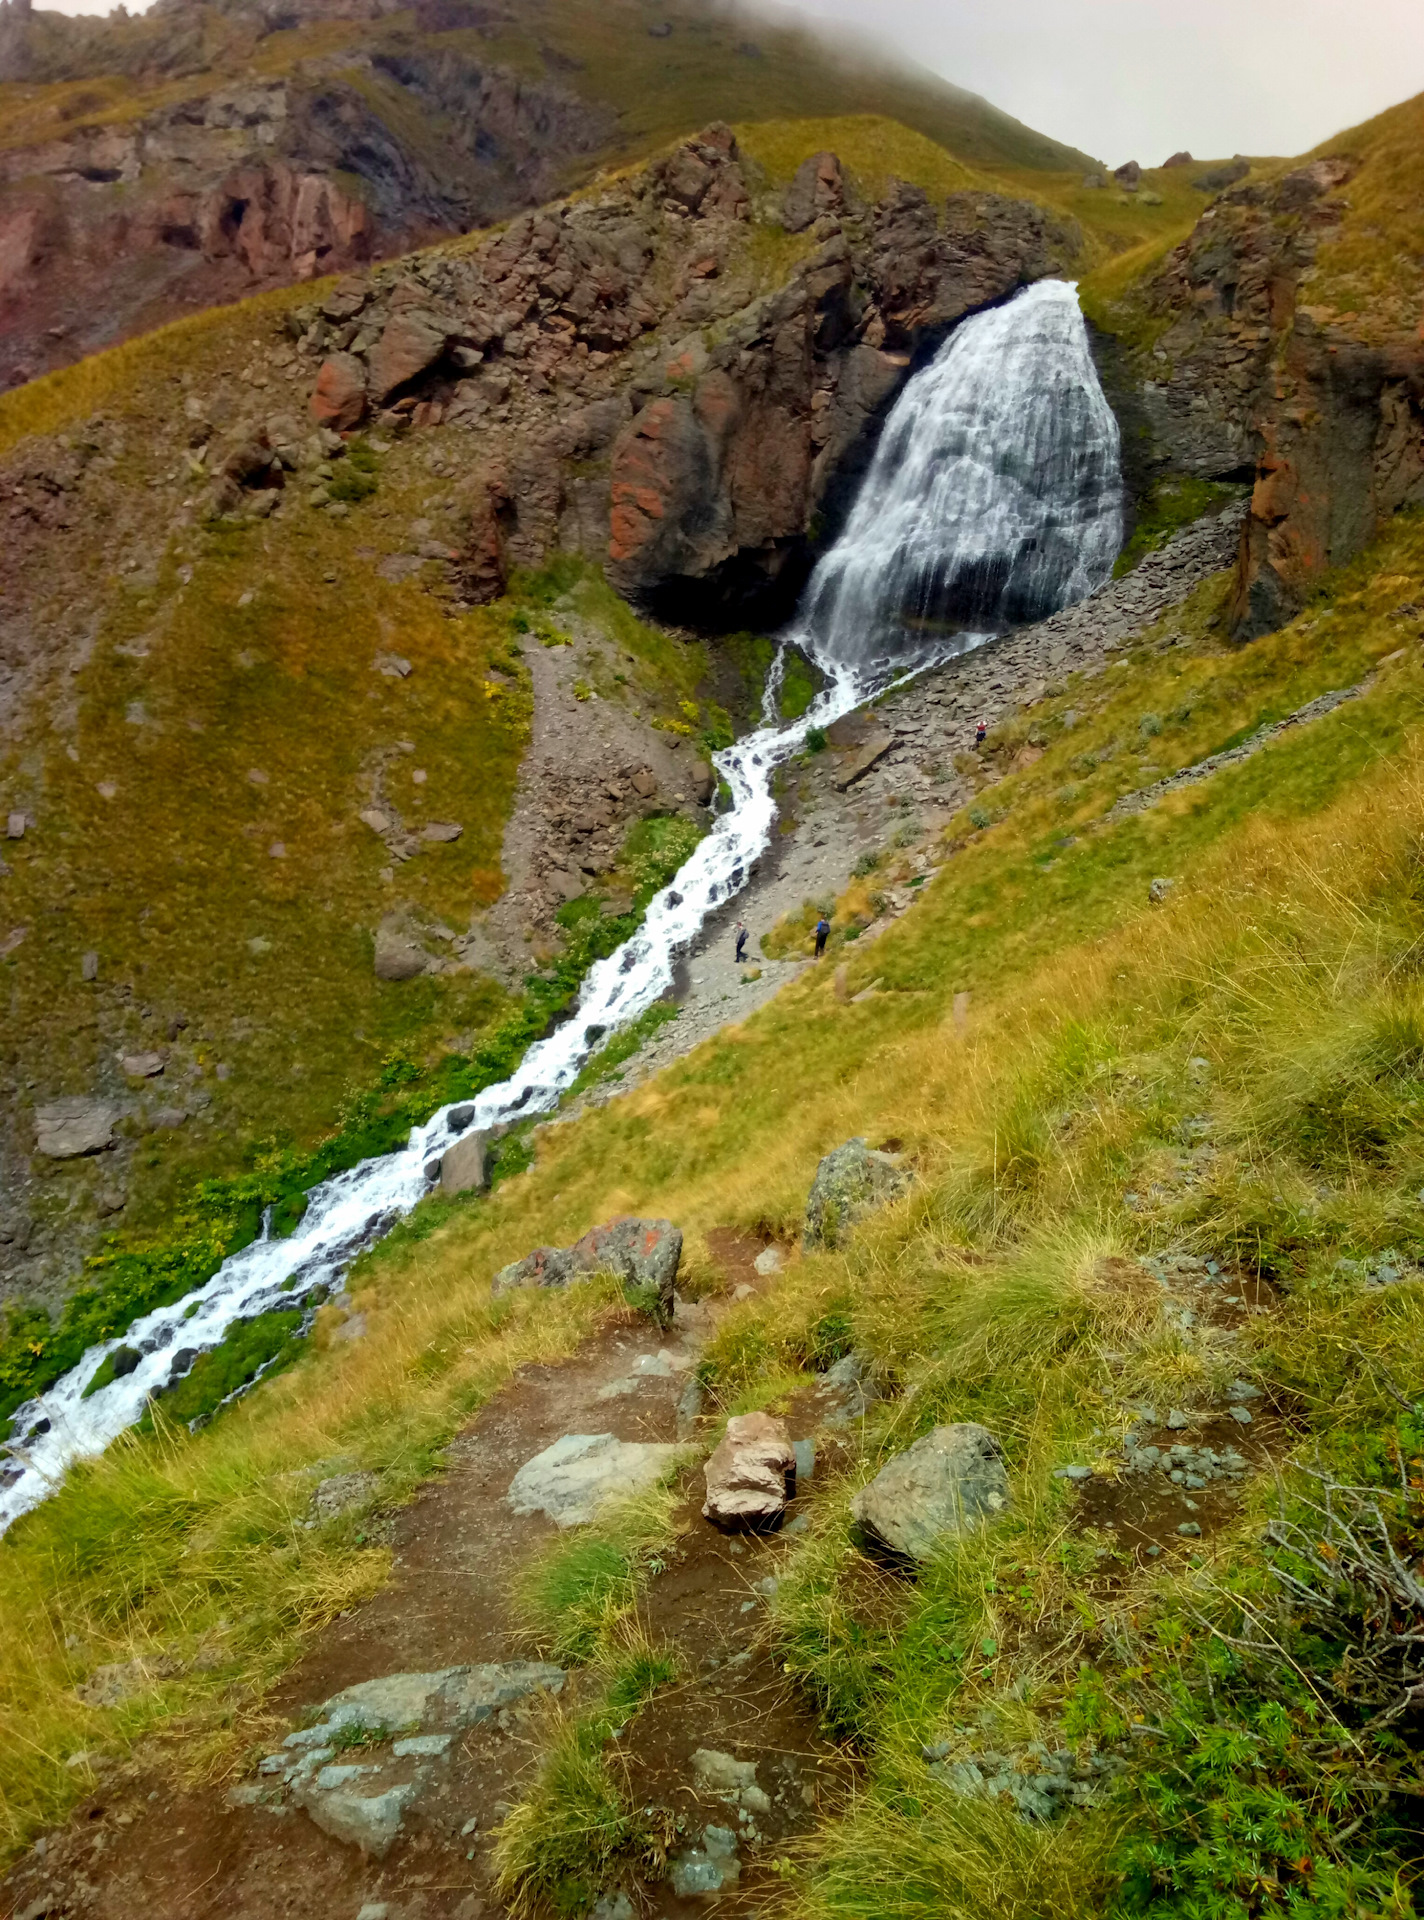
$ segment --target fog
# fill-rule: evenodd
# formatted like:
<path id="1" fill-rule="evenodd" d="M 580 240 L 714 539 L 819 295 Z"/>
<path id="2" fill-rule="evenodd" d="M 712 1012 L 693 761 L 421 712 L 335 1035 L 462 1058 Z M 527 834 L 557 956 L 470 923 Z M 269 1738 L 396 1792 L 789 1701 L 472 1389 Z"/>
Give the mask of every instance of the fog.
<path id="1" fill-rule="evenodd" d="M 977 93 L 1037 129 L 1116 166 L 1131 157 L 1152 166 L 1183 147 L 1199 158 L 1298 153 L 1424 88 L 1424 4 L 1412 0 L 1208 0 L 947 0 L 815 0 L 799 10 L 805 18 L 840 22 L 872 36 L 875 48 L 898 53 Z M 108 12 L 108 0 L 59 0 L 63 12 Z"/>

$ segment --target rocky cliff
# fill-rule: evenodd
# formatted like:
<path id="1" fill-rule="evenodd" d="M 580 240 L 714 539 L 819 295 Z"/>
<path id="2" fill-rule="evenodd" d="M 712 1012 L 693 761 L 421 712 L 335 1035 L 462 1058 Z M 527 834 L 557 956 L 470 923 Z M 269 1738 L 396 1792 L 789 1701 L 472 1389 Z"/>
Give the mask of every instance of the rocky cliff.
<path id="1" fill-rule="evenodd" d="M 1206 477 L 1251 477 L 1255 487 L 1243 533 L 1230 630 L 1244 642 L 1292 618 L 1320 573 L 1356 553 L 1399 507 L 1424 501 L 1424 345 L 1418 263 L 1389 231 L 1390 201 L 1405 196 L 1424 147 L 1424 110 L 1414 101 L 1299 166 L 1229 189 L 1207 208 L 1190 233 L 1107 317 L 1117 334 L 1104 359 L 1140 465 Z M 1381 254 L 1409 281 L 1393 299 L 1368 284 L 1367 273 Z"/>
<path id="2" fill-rule="evenodd" d="M 750 40 L 745 20 L 703 0 L 681 0 L 651 22 L 633 0 L 536 0 L 517 8 L 487 0 L 427 0 L 405 11 L 376 0 L 162 0 L 142 17 L 76 20 L 4 1 L 0 15 L 0 387 L 19 383 L 198 307 L 398 254 L 440 234 L 462 233 L 547 201 L 610 162 L 622 164 L 713 116 L 766 118 L 888 108 L 974 163 L 1072 169 L 1082 159 L 945 83 L 862 65 L 857 80 L 834 51 L 785 26 Z"/>
<path id="3" fill-rule="evenodd" d="M 702 627 L 772 621 L 788 612 L 816 542 L 834 528 L 890 402 L 920 355 L 933 351 L 956 320 L 1038 277 L 1067 270 L 1083 243 L 1075 227 L 1029 202 L 965 191 L 935 206 L 922 189 L 897 181 L 877 204 L 865 205 L 849 190 L 835 154 L 811 156 L 769 219 L 757 219 L 735 138 L 717 124 L 624 186 L 522 218 L 481 248 L 376 272 L 293 319 L 315 372 L 310 410 L 320 425 L 346 432 L 372 417 L 383 430 L 444 422 L 477 439 L 479 473 L 466 547 L 465 589 L 480 599 L 499 593 L 511 565 L 536 565 L 560 548 L 607 562 L 610 580 L 630 599 Z M 774 231 L 785 270 L 769 276 L 762 262 Z M 229 482 L 221 504 L 236 505 L 240 489 Z"/>

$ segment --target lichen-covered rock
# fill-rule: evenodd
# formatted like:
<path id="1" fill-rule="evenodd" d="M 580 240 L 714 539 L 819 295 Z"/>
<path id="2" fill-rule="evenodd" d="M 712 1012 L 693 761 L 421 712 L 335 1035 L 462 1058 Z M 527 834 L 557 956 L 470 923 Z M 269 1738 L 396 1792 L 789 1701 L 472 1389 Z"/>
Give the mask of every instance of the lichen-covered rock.
<path id="1" fill-rule="evenodd" d="M 803 1241 L 804 1248 L 835 1247 L 849 1226 L 873 1210 L 897 1198 L 909 1186 L 911 1177 L 895 1155 L 870 1149 L 863 1138 L 857 1137 L 824 1157 L 819 1164 L 807 1203 Z"/>
<path id="2" fill-rule="evenodd" d="M 1010 1503 L 1010 1487 L 1001 1447 L 990 1431 L 975 1422 L 936 1427 L 894 1458 L 852 1500 L 852 1517 L 878 1542 L 905 1558 L 924 1561 L 944 1539 L 968 1532 L 1006 1511 Z"/>
<path id="3" fill-rule="evenodd" d="M 667 1220 L 619 1216 L 587 1232 L 571 1249 L 543 1247 L 500 1270 L 493 1280 L 495 1293 L 522 1286 L 562 1287 L 601 1271 L 616 1274 L 625 1284 L 654 1296 L 659 1317 L 669 1319 L 673 1311 L 675 1282 L 682 1251 L 682 1232 Z"/>
<path id="4" fill-rule="evenodd" d="M 484 1191 L 489 1183 L 487 1160 L 488 1135 L 480 1130 L 465 1136 L 445 1151 L 440 1161 L 440 1183 L 442 1192 L 453 1195 L 469 1191 Z"/>
<path id="5" fill-rule="evenodd" d="M 730 1418 L 725 1435 L 704 1466 L 706 1497 L 702 1516 L 726 1530 L 766 1530 L 778 1524 L 796 1487 L 796 1456 L 785 1422 L 760 1411 Z"/>

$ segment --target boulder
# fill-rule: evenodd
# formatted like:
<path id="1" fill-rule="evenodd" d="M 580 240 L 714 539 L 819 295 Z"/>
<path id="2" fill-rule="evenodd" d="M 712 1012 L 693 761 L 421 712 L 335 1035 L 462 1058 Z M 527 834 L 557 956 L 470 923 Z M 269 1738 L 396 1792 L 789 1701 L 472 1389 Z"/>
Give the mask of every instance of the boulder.
<path id="1" fill-rule="evenodd" d="M 848 752 L 833 777 L 837 790 L 844 791 L 874 768 L 894 746 L 895 736 L 887 730 L 879 729 L 870 734 Z"/>
<path id="2" fill-rule="evenodd" d="M 405 981 L 424 973 L 428 965 L 428 956 L 411 938 L 399 916 L 388 915 L 381 921 L 375 937 L 374 968 L 377 979 L 390 982 Z"/>
<path id="3" fill-rule="evenodd" d="M 784 1422 L 762 1411 L 730 1418 L 725 1435 L 704 1466 L 707 1495 L 702 1515 L 726 1530 L 767 1530 L 779 1524 L 789 1499 L 795 1496 L 796 1456 Z"/>
<path id="4" fill-rule="evenodd" d="M 907 1559 L 924 1561 L 943 1540 L 963 1534 L 1003 1513 L 1010 1505 L 1010 1488 L 1001 1447 L 990 1431 L 975 1422 L 937 1427 L 894 1458 L 852 1500 L 852 1518 L 879 1543 Z"/>
<path id="5" fill-rule="evenodd" d="M 432 367 L 443 357 L 451 336 L 447 324 L 432 313 L 406 310 L 392 317 L 370 356 L 370 391 L 375 404 L 385 404 L 396 391 Z"/>
<path id="6" fill-rule="evenodd" d="M 321 367 L 309 405 L 310 415 L 315 424 L 338 433 L 349 431 L 359 425 L 367 409 L 366 371 L 361 361 L 350 353 L 337 353 L 328 358 Z"/>
<path id="7" fill-rule="evenodd" d="M 422 839 L 429 843 L 453 843 L 461 837 L 463 829 L 459 823 L 447 822 L 429 822 L 422 830 Z"/>
<path id="8" fill-rule="evenodd" d="M 1120 185 L 1134 190 L 1140 182 L 1142 169 L 1135 160 L 1131 160 L 1114 170 L 1114 177 Z"/>
<path id="9" fill-rule="evenodd" d="M 615 1272 L 630 1286 L 656 1292 L 659 1312 L 666 1320 L 672 1313 L 676 1278 L 681 1259 L 683 1235 L 669 1220 L 620 1216 L 588 1231 L 571 1250 L 583 1272 Z"/>
<path id="10" fill-rule="evenodd" d="M 375 1473 L 358 1471 L 330 1476 L 319 1483 L 312 1494 L 312 1517 L 317 1522 L 328 1521 L 354 1509 L 367 1505 L 379 1492 L 381 1481 Z"/>
<path id="11" fill-rule="evenodd" d="M 562 1528 L 590 1523 L 608 1499 L 630 1496 L 653 1486 L 678 1463 L 682 1450 L 673 1444 L 625 1442 L 608 1433 L 597 1435 L 565 1435 L 519 1468 L 505 1496 L 511 1509 L 520 1516 L 542 1513 Z"/>
<path id="12" fill-rule="evenodd" d="M 442 1192 L 452 1195 L 470 1191 L 484 1191 L 489 1183 L 487 1152 L 488 1136 L 481 1130 L 469 1134 L 446 1150 L 440 1161 L 440 1184 Z"/>
<path id="13" fill-rule="evenodd" d="M 94 1154 L 105 1150 L 113 1144 L 113 1128 L 116 1117 L 115 1108 L 103 1101 L 81 1096 L 60 1099 L 36 1108 L 37 1151 L 49 1158 L 66 1159 Z"/>
<path id="14" fill-rule="evenodd" d="M 804 1248 L 835 1247 L 846 1229 L 868 1213 L 891 1202 L 906 1190 L 912 1178 L 894 1155 L 869 1149 L 863 1138 L 856 1138 L 824 1157 L 819 1164 L 807 1203 L 803 1241 Z"/>
<path id="15" fill-rule="evenodd" d="M 1163 170 L 1187 166 L 1194 164 L 1193 156 L 1188 150 L 1178 150 L 1163 163 Z"/>
<path id="16" fill-rule="evenodd" d="M 506 1265 L 494 1277 L 491 1290 L 496 1294 L 520 1287 L 565 1287 L 583 1275 L 570 1250 L 551 1247 L 539 1247 L 519 1261 Z"/>
<path id="17" fill-rule="evenodd" d="M 1233 161 L 1211 169 L 1192 181 L 1193 187 L 1201 191 L 1214 193 L 1223 191 L 1246 177 L 1250 171 L 1250 163 L 1238 155 Z"/>

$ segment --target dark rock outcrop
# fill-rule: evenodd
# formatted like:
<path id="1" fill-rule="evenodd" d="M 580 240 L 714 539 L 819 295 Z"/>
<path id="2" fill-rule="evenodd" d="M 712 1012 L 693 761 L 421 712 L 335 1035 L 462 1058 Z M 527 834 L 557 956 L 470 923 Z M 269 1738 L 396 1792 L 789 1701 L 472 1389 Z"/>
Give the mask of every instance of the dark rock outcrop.
<path id="1" fill-rule="evenodd" d="M 1355 314 L 1342 315 L 1300 302 L 1301 284 L 1344 216 L 1343 193 L 1357 168 L 1347 156 L 1312 161 L 1268 183 L 1236 185 L 1213 204 L 1142 290 L 1151 343 L 1128 356 L 1125 370 L 1107 353 L 1104 372 L 1115 398 L 1159 468 L 1212 477 L 1255 477 L 1251 508 L 1243 527 L 1231 621 L 1232 637 L 1244 642 L 1281 625 L 1299 610 L 1312 579 L 1362 548 L 1389 514 L 1424 497 L 1424 341 L 1416 334 L 1360 338 Z"/>
<path id="2" fill-rule="evenodd" d="M 497 1272 L 491 1285 L 497 1294 L 518 1287 L 563 1287 L 597 1273 L 615 1273 L 628 1285 L 655 1296 L 658 1313 L 664 1318 L 671 1317 L 675 1283 L 682 1252 L 682 1233 L 669 1221 L 620 1216 L 591 1230 L 569 1249 L 542 1247 Z"/>

